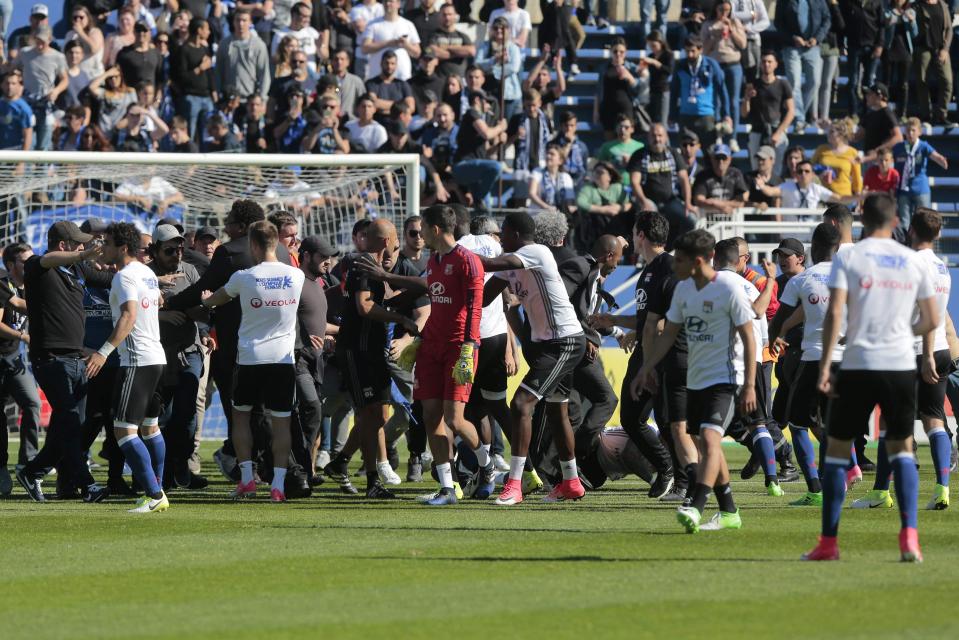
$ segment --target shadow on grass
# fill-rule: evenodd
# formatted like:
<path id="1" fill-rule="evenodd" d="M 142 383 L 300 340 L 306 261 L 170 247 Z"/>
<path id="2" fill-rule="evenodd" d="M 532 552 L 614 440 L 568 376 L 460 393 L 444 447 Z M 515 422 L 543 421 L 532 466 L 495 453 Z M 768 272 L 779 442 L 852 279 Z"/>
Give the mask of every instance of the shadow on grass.
<path id="1" fill-rule="evenodd" d="M 730 557 L 718 558 L 687 557 L 635 558 L 611 558 L 599 556 L 581 555 L 542 557 L 533 556 L 523 557 L 479 556 L 447 557 L 412 556 L 395 556 L 372 556 L 368 557 L 354 556 L 352 560 L 388 560 L 426 562 L 476 562 L 487 563 L 491 562 L 512 563 L 538 562 L 547 563 L 553 562 L 574 563 L 580 562 L 587 563 L 655 563 L 688 562 L 704 563 L 711 562 L 736 563 L 782 563 L 784 559 L 760 558 L 751 557 L 747 558 Z"/>

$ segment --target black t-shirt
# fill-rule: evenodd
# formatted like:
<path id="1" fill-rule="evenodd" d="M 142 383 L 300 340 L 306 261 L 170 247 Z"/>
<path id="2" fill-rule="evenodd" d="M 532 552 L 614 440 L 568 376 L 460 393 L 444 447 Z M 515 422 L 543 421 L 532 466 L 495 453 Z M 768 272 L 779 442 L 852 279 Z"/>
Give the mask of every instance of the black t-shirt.
<path id="1" fill-rule="evenodd" d="M 629 172 L 640 172 L 642 176 L 641 181 L 643 191 L 646 197 L 658 205 L 661 205 L 678 195 L 677 175 L 678 171 L 688 170 L 685 162 L 677 151 L 668 147 L 659 153 L 654 152 L 648 147 L 643 147 L 632 154 L 626 167 Z"/>
<path id="2" fill-rule="evenodd" d="M 772 83 L 766 84 L 758 78 L 752 82 L 757 94 L 750 101 L 750 109 L 749 122 L 757 133 L 763 134 L 764 125 L 777 126 L 781 123 L 785 108 L 785 101 L 793 97 L 792 87 L 786 79 L 777 77 Z"/>
<path id="3" fill-rule="evenodd" d="M 366 317 L 361 317 L 357 310 L 356 301 L 361 292 L 370 292 L 373 303 L 383 306 L 385 297 L 385 287 L 384 283 L 368 278 L 356 269 L 349 269 L 346 275 L 344 287 L 345 296 L 339 333 L 337 339 L 337 350 L 362 352 L 365 356 L 379 359 L 384 357 L 387 349 L 387 329 L 384 323 L 373 321 Z"/>
<path id="4" fill-rule="evenodd" d="M 415 262 L 401 253 L 393 269 L 393 273 L 401 276 L 418 277 L 422 276 L 425 270 L 425 266 L 429 258 L 428 254 L 424 254 L 422 261 Z M 423 294 L 401 305 L 391 305 L 391 309 L 406 317 L 413 319 L 413 314 L 415 310 L 429 305 L 430 301 L 428 294 Z M 401 327 L 397 326 L 394 330 L 394 338 L 398 338 L 404 336 L 405 332 Z"/>
<path id="5" fill-rule="evenodd" d="M 472 44 L 472 40 L 465 34 L 455 29 L 448 32 L 441 29 L 433 31 L 428 42 L 432 45 L 455 46 L 467 46 Z M 466 71 L 468 61 L 466 57 L 460 56 L 440 61 L 437 67 L 436 74 L 447 79 L 450 75 L 464 76 Z"/>
<path id="6" fill-rule="evenodd" d="M 159 87 L 161 78 L 160 73 L 163 66 L 163 58 L 157 49 L 151 48 L 146 51 L 137 51 L 134 44 L 121 50 L 117 56 L 117 64 L 120 68 L 124 80 L 127 86 L 135 88 L 143 82 L 149 82 Z"/>
<path id="7" fill-rule="evenodd" d="M 85 314 L 83 304 L 83 280 L 77 267 L 44 268 L 41 264 L 41 256 L 35 255 L 27 259 L 24 268 L 25 291 L 31 337 L 29 351 L 32 360 L 52 353 L 80 356 L 84 353 Z"/>
<path id="8" fill-rule="evenodd" d="M 636 286 L 637 332 L 641 337 L 648 313 L 654 313 L 664 319 L 669 308 L 677 281 L 673 268 L 674 256 L 664 252 L 648 263 L 641 273 Z M 663 362 L 684 368 L 686 364 L 687 345 L 684 330 L 681 330 L 670 352 Z"/>
<path id="9" fill-rule="evenodd" d="M 775 203 L 776 198 L 772 198 L 765 195 L 756 185 L 756 180 L 759 175 L 757 171 L 750 171 L 745 177 L 749 192 L 749 202 L 752 204 L 765 204 L 772 207 Z M 768 186 L 778 186 L 783 183 L 782 178 L 774 174 L 765 181 Z"/>
<path id="10" fill-rule="evenodd" d="M 730 201 L 739 198 L 749 190 L 742 173 L 736 167 L 729 167 L 722 179 L 716 176 L 711 168 L 703 170 L 697 178 L 693 187 L 693 196 L 702 195 L 710 199 L 716 199 Z"/>
<path id="11" fill-rule="evenodd" d="M 898 127 L 898 122 L 894 114 L 890 108 L 886 107 L 875 110 L 868 109 L 860 121 L 860 126 L 864 131 L 865 134 L 863 148 L 867 152 L 875 149 L 891 136 L 893 131 Z"/>
<path id="12" fill-rule="evenodd" d="M 784 335 L 780 336 L 789 344 L 788 350 L 792 351 L 802 352 L 801 346 L 804 330 L 804 323 L 800 323 Z M 790 279 L 795 276 L 782 273 L 776 277 L 777 291 L 781 295 Z"/>
<path id="13" fill-rule="evenodd" d="M 485 149 L 486 141 L 475 128 L 475 121 L 485 121 L 485 116 L 474 109 L 469 109 L 462 117 L 457 138 L 457 146 L 454 158 L 454 162 L 470 159 L 482 159 L 486 157 Z"/>
<path id="14" fill-rule="evenodd" d="M 649 66 L 649 79 L 650 91 L 656 93 L 661 93 L 669 90 L 674 63 L 674 57 L 672 52 L 667 53 L 664 49 L 659 55 L 655 56 L 656 60 L 661 63 L 661 67 Z"/>
<path id="15" fill-rule="evenodd" d="M 367 91 L 375 94 L 379 99 L 395 102 L 401 101 L 413 95 L 410 85 L 405 81 L 394 78 L 392 81 L 386 82 L 382 76 L 378 76 L 367 81 L 366 84 Z"/>
<path id="16" fill-rule="evenodd" d="M 17 289 L 8 276 L 4 275 L 0 277 L 0 306 L 3 310 L 3 314 L 2 323 L 16 331 L 24 331 L 26 316 L 9 304 L 10 300 L 15 296 L 21 296 L 21 294 Z M 18 352 L 20 340 L 12 340 L 0 339 L 0 355 L 5 356 L 11 355 Z"/>
<path id="17" fill-rule="evenodd" d="M 321 361 L 320 354 L 312 345 L 310 335 L 324 337 L 326 330 L 328 307 L 326 294 L 322 280 L 314 279 L 307 275 L 304 281 L 297 313 L 297 332 L 295 346 L 298 357 L 306 361 L 314 371 L 314 376 L 318 381 L 322 379 L 322 368 L 314 368 L 317 363 Z"/>
<path id="18" fill-rule="evenodd" d="M 419 69 L 411 78 L 408 83 L 411 89 L 413 98 L 415 102 L 416 112 L 421 115 L 424 113 L 427 102 L 426 97 L 426 91 L 432 91 L 438 99 L 442 95 L 445 85 L 445 79 L 435 73 L 431 76 Z"/>

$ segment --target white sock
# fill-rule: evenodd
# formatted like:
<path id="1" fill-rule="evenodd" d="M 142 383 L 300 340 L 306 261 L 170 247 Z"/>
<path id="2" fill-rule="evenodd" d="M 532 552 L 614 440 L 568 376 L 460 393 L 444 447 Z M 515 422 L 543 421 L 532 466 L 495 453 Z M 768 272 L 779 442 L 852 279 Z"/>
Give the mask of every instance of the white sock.
<path id="1" fill-rule="evenodd" d="M 253 465 L 252 461 L 244 461 L 239 463 L 241 474 L 241 483 L 245 485 L 253 481 L 254 477 L 253 472 Z"/>
<path id="2" fill-rule="evenodd" d="M 448 462 L 436 466 L 437 474 L 442 488 L 452 489 L 454 485 L 452 477 L 451 464 Z"/>
<path id="3" fill-rule="evenodd" d="M 476 456 L 477 462 L 480 468 L 485 468 L 490 462 L 489 445 L 482 445 L 473 451 Z"/>
<path id="4" fill-rule="evenodd" d="M 577 467 L 575 458 L 567 461 L 560 461 L 560 465 L 562 470 L 563 480 L 570 480 L 577 477 Z"/>
<path id="5" fill-rule="evenodd" d="M 527 457 L 511 456 L 510 464 L 509 479 L 512 480 L 521 480 Z"/>
<path id="6" fill-rule="evenodd" d="M 274 467 L 274 474 L 271 488 L 279 490 L 281 492 L 285 492 L 284 486 L 285 478 L 287 472 L 287 468 Z"/>

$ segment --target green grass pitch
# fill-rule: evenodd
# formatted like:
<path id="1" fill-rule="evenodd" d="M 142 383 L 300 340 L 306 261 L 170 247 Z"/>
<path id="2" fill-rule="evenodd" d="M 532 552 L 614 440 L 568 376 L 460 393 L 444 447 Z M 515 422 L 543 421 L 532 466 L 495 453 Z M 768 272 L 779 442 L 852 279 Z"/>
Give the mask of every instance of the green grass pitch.
<path id="1" fill-rule="evenodd" d="M 632 479 L 615 482 L 575 504 L 543 505 L 536 496 L 514 509 L 471 503 L 437 510 L 416 505 L 412 498 L 433 488 L 433 482 L 398 487 L 402 500 L 384 505 L 341 495 L 327 482 L 316 497 L 283 505 L 268 504 L 266 493 L 254 503 L 234 504 L 224 500 L 230 488 L 209 465 L 205 471 L 214 482 L 206 493 L 170 493 L 172 508 L 167 513 L 137 517 L 124 512 L 133 502 L 32 504 L 19 488 L 0 504 L 0 638 L 58 639 L 205 638 L 241 639 L 302 638 L 689 638 L 957 638 L 959 633 L 955 603 L 959 588 L 959 504 L 944 512 L 920 512 L 924 565 L 899 564 L 897 510 L 844 511 L 840 539 L 843 559 L 837 563 L 802 563 L 797 558 L 814 545 L 820 520 L 818 508 L 792 508 L 764 494 L 761 479 L 733 483 L 745 527 L 740 531 L 682 533 L 672 507 L 647 499 L 645 483 Z M 934 483 L 928 449 L 921 448 L 922 508 Z M 742 448 L 726 449 L 736 469 L 745 461 Z M 785 484 L 788 500 L 801 496 L 804 483 Z M 868 473 L 851 495 L 860 498 L 873 479 Z"/>

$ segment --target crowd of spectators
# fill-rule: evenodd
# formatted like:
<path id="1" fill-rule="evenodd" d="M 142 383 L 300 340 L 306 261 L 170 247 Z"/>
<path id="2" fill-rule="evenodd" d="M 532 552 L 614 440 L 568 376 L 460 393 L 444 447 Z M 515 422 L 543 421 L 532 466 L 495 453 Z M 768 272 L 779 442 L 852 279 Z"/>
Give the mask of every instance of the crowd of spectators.
<path id="1" fill-rule="evenodd" d="M 927 162 L 947 163 L 928 143 L 908 142 L 900 128 L 910 118 L 947 127 L 953 80 L 950 59 L 954 11 L 942 0 L 782 0 L 771 15 L 761 0 L 684 0 L 678 22 L 666 22 L 667 1 L 642 0 L 639 23 L 609 43 L 606 59 L 589 63 L 597 75 L 591 122 L 579 122 L 572 101 L 562 100 L 569 80 L 579 74 L 585 25 L 606 26 L 606 1 L 540 0 L 537 25 L 521 0 L 117 0 L 73 0 L 66 3 L 69 31 L 55 39 L 46 4 L 34 4 L 28 25 L 9 24 L 0 2 L 3 31 L 0 149 L 351 154 L 413 152 L 422 158 L 422 203 L 459 202 L 484 212 L 499 194 L 498 205 L 563 210 L 586 246 L 597 236 L 629 229 L 634 211 L 658 208 L 679 232 L 707 213 L 727 214 L 742 203 L 763 207 L 837 199 L 848 202 L 871 190 L 891 190 L 906 204 L 928 200 Z M 803 189 L 805 152 L 788 139 L 814 125 L 828 134 L 810 158 L 815 195 Z M 732 164 L 743 141 L 752 171 L 745 176 Z M 578 133 L 600 129 L 606 143 L 587 146 Z M 847 83 L 838 83 L 840 55 L 845 55 Z"/>

